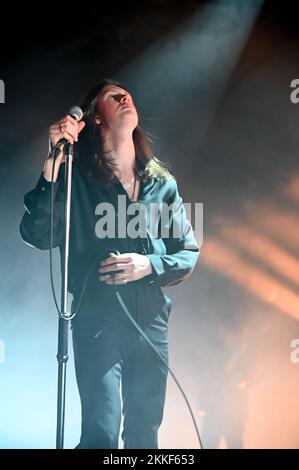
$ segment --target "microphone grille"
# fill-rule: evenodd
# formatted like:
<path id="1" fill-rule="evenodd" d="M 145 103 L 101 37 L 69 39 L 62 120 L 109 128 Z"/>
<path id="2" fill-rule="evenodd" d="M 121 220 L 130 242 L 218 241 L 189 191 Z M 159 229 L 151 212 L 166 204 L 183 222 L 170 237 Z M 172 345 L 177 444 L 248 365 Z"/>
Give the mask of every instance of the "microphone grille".
<path id="1" fill-rule="evenodd" d="M 83 116 L 83 112 L 81 108 L 77 106 L 72 106 L 74 107 L 71 107 L 68 113 L 69 115 L 78 121 L 80 121 L 81 120 Z"/>

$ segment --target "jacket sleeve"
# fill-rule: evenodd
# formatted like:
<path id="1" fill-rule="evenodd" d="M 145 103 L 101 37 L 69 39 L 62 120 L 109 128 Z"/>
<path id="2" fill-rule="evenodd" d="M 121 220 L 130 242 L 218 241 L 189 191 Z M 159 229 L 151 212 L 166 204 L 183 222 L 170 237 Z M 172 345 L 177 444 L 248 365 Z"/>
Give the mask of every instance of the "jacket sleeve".
<path id="1" fill-rule="evenodd" d="M 50 248 L 50 212 L 51 190 L 51 183 L 46 180 L 41 173 L 37 186 L 25 195 L 24 200 L 25 211 L 19 227 L 20 233 L 23 240 L 30 245 L 41 250 L 45 250 Z M 58 246 L 62 241 L 62 230 L 64 214 L 64 198 L 63 196 L 64 186 L 60 178 L 54 183 L 54 219 L 53 242 L 53 247 Z"/>
<path id="2" fill-rule="evenodd" d="M 170 195 L 167 201 L 167 205 L 173 204 L 173 209 L 169 218 L 169 236 L 163 239 L 166 249 L 167 254 L 163 255 L 155 254 L 151 254 L 145 255 L 149 258 L 152 265 L 152 273 L 146 277 L 147 281 L 154 286 L 166 287 L 175 285 L 189 278 L 194 270 L 200 251 L 193 232 L 192 226 L 186 216 L 186 211 L 181 198 L 179 194 L 176 181 L 172 178 Z"/>

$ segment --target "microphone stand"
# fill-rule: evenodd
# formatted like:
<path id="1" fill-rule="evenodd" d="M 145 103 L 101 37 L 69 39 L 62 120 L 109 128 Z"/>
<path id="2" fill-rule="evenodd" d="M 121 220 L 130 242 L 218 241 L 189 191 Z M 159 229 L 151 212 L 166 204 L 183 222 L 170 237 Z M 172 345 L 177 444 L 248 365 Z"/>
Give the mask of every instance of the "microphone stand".
<path id="1" fill-rule="evenodd" d="M 68 311 L 68 270 L 69 248 L 70 226 L 71 193 L 72 187 L 72 174 L 73 152 L 73 145 L 68 143 L 65 145 L 65 154 L 66 158 L 65 165 L 65 216 L 64 239 L 64 250 L 61 259 L 62 282 L 61 287 L 61 316 L 59 316 L 58 329 L 58 350 L 57 354 L 58 368 L 57 403 L 57 416 L 56 439 L 56 449 L 63 449 L 64 443 L 65 402 L 66 382 L 66 366 L 68 359 L 68 349 L 69 327 L 70 320 L 67 319 L 72 315 Z"/>

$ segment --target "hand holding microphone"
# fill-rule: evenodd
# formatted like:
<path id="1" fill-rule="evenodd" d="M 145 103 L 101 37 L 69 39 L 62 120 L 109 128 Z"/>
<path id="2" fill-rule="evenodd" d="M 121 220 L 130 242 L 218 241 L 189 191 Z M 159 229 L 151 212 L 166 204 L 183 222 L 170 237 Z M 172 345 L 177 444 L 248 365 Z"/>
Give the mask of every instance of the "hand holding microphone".
<path id="1" fill-rule="evenodd" d="M 57 122 L 50 126 L 49 131 L 49 139 L 51 150 L 45 163 L 43 171 L 43 174 L 46 180 L 51 181 L 52 169 L 53 164 L 55 164 L 54 175 L 54 181 L 56 181 L 58 174 L 60 165 L 64 160 L 65 155 L 64 146 L 68 143 L 73 144 L 78 141 L 78 136 L 79 134 L 85 126 L 85 122 L 81 121 L 83 114 L 81 108 L 74 106 L 69 110 L 68 114 Z"/>
<path id="2" fill-rule="evenodd" d="M 85 123 L 81 120 L 83 116 L 82 110 L 77 106 L 73 106 L 69 111 L 67 115 L 51 126 L 49 130 L 50 143 L 52 148 L 59 144 L 65 145 L 67 143 L 75 144 L 73 143 L 78 140 L 78 135 L 84 127 Z"/>

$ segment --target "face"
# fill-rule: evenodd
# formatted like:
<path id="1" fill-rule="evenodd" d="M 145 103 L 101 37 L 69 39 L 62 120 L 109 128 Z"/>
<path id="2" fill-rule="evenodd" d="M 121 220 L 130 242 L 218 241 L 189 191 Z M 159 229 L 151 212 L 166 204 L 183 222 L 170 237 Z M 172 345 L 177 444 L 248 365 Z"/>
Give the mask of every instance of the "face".
<path id="1" fill-rule="evenodd" d="M 98 112 L 96 118 L 96 123 L 101 125 L 102 130 L 124 130 L 133 131 L 136 127 L 138 123 L 138 115 L 132 97 L 129 92 L 120 87 L 110 85 L 105 87 L 101 92 L 98 99 L 98 107 L 97 105 Z"/>

